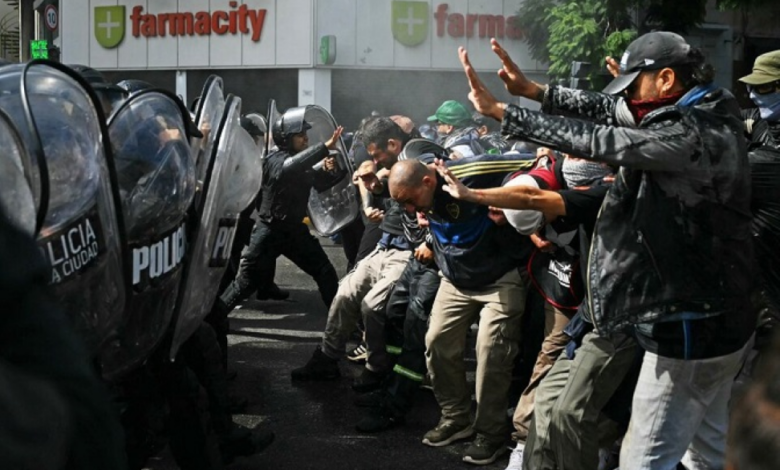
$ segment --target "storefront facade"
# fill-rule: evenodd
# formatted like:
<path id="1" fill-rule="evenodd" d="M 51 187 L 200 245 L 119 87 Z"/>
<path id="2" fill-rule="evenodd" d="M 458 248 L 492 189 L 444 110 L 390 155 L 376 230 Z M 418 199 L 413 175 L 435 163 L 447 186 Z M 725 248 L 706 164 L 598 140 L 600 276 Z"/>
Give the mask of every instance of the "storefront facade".
<path id="1" fill-rule="evenodd" d="M 91 0 L 62 5 L 60 28 L 62 59 L 64 63 L 85 64 L 105 72 L 110 79 L 141 78 L 175 90 L 188 102 L 196 97 L 205 78 L 212 72 L 224 77 L 227 91 L 243 97 L 246 109 L 262 110 L 268 98 L 276 98 L 283 107 L 315 103 L 332 110 L 337 119 L 351 126 L 373 110 L 386 114 L 405 113 L 422 120 L 446 99 L 466 100 L 467 87 L 457 58 L 457 46 L 466 46 L 477 69 L 486 72 L 486 78 L 500 93 L 504 92 L 494 73 L 499 64 L 489 45 L 490 37 L 498 37 L 524 69 L 543 80 L 544 66 L 531 59 L 520 30 L 515 29 L 511 20 L 522 0 L 435 0 L 413 1 L 383 0 L 186 0 Z"/>

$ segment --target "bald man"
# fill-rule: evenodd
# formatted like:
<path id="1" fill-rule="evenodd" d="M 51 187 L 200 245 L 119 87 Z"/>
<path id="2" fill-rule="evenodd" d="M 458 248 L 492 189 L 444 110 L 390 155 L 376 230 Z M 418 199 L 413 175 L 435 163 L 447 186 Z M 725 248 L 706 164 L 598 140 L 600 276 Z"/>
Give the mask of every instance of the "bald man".
<path id="1" fill-rule="evenodd" d="M 440 423 L 423 437 L 423 444 L 436 447 L 444 446 L 476 434 L 476 438 L 464 453 L 463 461 L 483 465 L 491 464 L 505 451 L 507 395 L 514 358 L 517 353 L 526 292 L 520 273 L 530 251 L 530 241 L 503 220 L 490 217 L 488 207 L 455 199 L 442 189 L 443 181 L 432 165 L 416 160 L 404 160 L 394 164 L 389 179 L 390 196 L 410 211 L 426 212 L 433 235 L 434 255 L 443 277 L 432 309 L 426 341 L 426 359 L 436 397 L 442 411 Z M 485 155 L 446 162 L 447 166 L 468 187 L 478 189 L 500 186 L 510 174 L 530 168 L 534 162 L 533 157 Z M 463 356 L 468 328 L 479 319 L 476 349 L 477 360 L 476 385 L 477 410 L 473 423 L 470 417 L 471 393 L 466 378 Z"/>

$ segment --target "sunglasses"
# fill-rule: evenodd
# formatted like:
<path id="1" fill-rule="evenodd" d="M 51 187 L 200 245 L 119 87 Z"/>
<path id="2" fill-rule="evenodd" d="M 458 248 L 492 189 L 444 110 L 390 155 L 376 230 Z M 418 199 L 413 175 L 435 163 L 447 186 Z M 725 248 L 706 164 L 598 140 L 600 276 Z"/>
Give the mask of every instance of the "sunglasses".
<path id="1" fill-rule="evenodd" d="M 780 81 L 777 81 L 759 85 L 747 85 L 747 89 L 749 93 L 754 92 L 761 95 L 772 93 L 780 89 Z"/>

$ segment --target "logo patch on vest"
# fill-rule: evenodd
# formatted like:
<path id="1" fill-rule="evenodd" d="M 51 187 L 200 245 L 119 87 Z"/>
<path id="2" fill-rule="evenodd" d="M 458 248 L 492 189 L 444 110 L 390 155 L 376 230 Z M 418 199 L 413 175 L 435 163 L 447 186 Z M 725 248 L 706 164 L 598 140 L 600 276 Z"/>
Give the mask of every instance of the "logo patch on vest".
<path id="1" fill-rule="evenodd" d="M 446 209 L 450 216 L 455 219 L 459 218 L 460 214 L 460 206 L 456 203 L 450 203 L 446 205 Z"/>

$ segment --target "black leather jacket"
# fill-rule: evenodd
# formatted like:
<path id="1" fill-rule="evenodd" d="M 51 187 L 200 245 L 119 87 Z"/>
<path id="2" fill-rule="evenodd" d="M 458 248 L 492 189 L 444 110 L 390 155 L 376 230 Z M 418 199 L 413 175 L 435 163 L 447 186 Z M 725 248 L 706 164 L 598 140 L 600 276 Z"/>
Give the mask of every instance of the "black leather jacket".
<path id="1" fill-rule="evenodd" d="M 764 145 L 776 148 L 780 148 L 780 121 L 766 121 L 760 117 L 760 113 L 758 108 L 750 108 L 742 111 L 742 116 L 744 120 L 746 137 L 748 138 L 751 148 L 758 147 Z"/>
<path id="2" fill-rule="evenodd" d="M 257 202 L 259 219 L 267 223 L 276 222 L 301 223 L 306 215 L 309 196 L 312 188 L 322 191 L 336 184 L 343 176 L 346 170 L 340 169 L 334 172 L 312 169 L 314 165 L 328 156 L 329 152 L 323 143 L 318 143 L 291 157 L 287 150 L 279 150 L 267 156 L 263 162 L 263 182 L 260 197 Z"/>
<path id="3" fill-rule="evenodd" d="M 600 332 L 608 334 L 633 324 L 700 319 L 725 314 L 736 326 L 747 321 L 741 315 L 750 308 L 748 300 L 753 270 L 753 252 L 750 234 L 750 172 L 738 103 L 727 90 L 716 88 L 690 106 L 675 105 L 661 108 L 645 116 L 637 129 L 633 121 L 623 98 L 551 86 L 544 97 L 543 112 L 576 115 L 580 119 L 568 119 L 510 106 L 506 110 L 502 125 L 503 133 L 558 149 L 574 156 L 605 162 L 620 167 L 615 183 L 605 198 L 596 226 L 590 251 L 588 270 L 588 287 L 594 324 Z"/>

